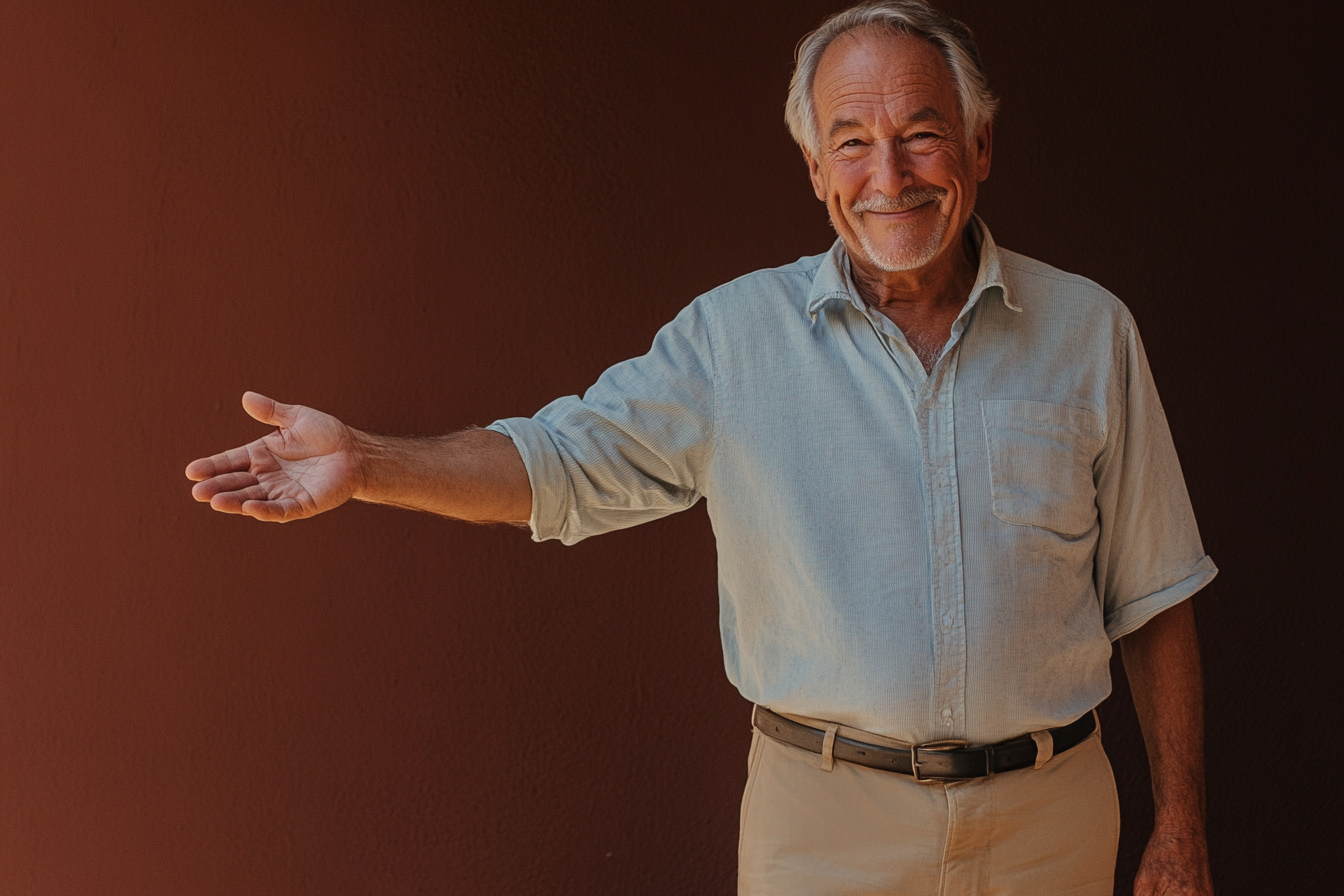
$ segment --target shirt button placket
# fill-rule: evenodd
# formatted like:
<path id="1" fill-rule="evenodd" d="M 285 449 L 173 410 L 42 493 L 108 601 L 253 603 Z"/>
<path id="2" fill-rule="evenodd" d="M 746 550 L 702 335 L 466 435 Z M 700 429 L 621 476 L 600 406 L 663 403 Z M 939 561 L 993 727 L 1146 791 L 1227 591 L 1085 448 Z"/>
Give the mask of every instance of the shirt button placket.
<path id="1" fill-rule="evenodd" d="M 934 651 L 934 706 L 938 707 L 936 727 L 943 737 L 959 736 L 964 725 L 966 641 L 961 570 L 961 548 L 958 491 L 956 484 L 954 422 L 951 396 L 955 373 L 955 354 L 925 383 L 924 400 L 921 404 L 920 425 L 924 432 L 926 492 L 929 496 L 931 555 L 933 562 L 931 581 L 931 607 L 934 623 L 932 635 Z"/>

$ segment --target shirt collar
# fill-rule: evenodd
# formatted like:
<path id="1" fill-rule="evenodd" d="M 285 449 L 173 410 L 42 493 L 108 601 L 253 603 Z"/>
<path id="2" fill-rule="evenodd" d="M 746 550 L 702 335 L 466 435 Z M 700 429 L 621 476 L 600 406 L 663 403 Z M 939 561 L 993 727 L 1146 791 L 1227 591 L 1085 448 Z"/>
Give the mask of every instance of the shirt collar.
<path id="1" fill-rule="evenodd" d="M 848 302 L 861 312 L 866 312 L 866 307 L 852 280 L 850 262 L 842 240 L 837 238 L 823 260 L 811 287 L 806 310 L 814 321 L 822 308 L 833 301 Z M 969 295 L 963 314 L 976 304 L 981 294 L 992 288 L 997 289 L 1006 307 L 1015 312 L 1023 312 L 1022 308 L 1012 296 L 1002 276 L 999 250 L 983 221 L 974 214 L 971 220 L 971 236 L 979 251 L 979 263 L 976 280 Z"/>

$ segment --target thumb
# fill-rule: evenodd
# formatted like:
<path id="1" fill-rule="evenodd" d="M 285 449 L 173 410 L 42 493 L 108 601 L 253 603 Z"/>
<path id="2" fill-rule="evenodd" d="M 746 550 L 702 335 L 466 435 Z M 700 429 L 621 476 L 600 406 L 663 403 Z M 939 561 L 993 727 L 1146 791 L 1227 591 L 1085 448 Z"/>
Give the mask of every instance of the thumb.
<path id="1" fill-rule="evenodd" d="M 288 426 L 294 422 L 298 407 L 277 402 L 272 399 L 255 392 L 247 391 L 242 398 L 242 404 L 245 411 L 252 417 L 262 423 L 279 427 Z"/>

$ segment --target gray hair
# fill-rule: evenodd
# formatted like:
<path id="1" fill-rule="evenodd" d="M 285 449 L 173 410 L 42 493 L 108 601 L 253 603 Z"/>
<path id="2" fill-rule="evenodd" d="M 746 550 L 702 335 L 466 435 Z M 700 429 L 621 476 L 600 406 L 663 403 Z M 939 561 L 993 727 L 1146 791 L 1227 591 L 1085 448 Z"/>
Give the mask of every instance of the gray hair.
<path id="1" fill-rule="evenodd" d="M 999 102 L 989 88 L 972 33 L 964 24 L 939 12 L 920 0 L 871 0 L 831 16 L 799 43 L 796 52 L 796 63 L 786 104 L 785 118 L 793 139 L 813 155 L 817 154 L 820 135 L 813 94 L 814 80 L 823 54 L 833 41 L 847 32 L 866 27 L 879 27 L 923 38 L 939 51 L 952 74 L 968 143 L 973 142 L 981 126 L 992 121 Z"/>

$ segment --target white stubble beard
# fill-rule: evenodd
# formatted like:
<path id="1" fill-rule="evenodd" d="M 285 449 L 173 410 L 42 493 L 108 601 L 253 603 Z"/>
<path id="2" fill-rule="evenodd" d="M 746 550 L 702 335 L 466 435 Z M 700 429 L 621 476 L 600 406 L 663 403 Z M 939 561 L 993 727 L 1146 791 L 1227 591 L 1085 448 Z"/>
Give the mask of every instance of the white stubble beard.
<path id="1" fill-rule="evenodd" d="M 866 257 L 877 269 L 888 273 L 914 270 L 929 264 L 939 253 L 950 225 L 950 218 L 942 212 L 941 202 L 947 191 L 939 188 L 930 187 L 921 189 L 907 190 L 894 198 L 882 196 L 855 202 L 850 210 L 858 216 L 857 226 L 852 228 Z M 866 226 L 864 211 L 902 211 L 929 201 L 938 202 L 936 226 L 926 239 L 912 246 L 910 241 L 899 241 L 893 249 L 879 250 Z M 916 221 L 895 227 L 917 227 Z"/>

